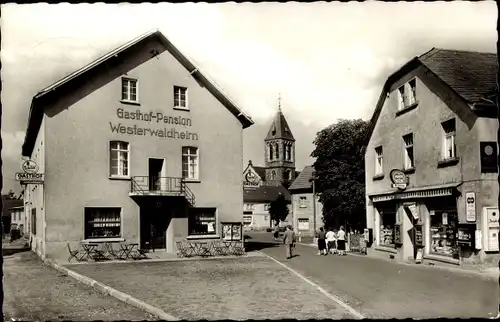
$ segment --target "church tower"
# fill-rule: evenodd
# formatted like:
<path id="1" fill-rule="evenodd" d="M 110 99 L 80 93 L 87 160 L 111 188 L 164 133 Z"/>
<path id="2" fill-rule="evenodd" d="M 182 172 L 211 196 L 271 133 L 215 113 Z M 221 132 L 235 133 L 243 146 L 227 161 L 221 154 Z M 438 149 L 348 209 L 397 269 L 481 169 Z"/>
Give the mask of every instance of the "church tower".
<path id="1" fill-rule="evenodd" d="M 278 111 L 275 116 L 265 140 L 265 157 L 266 175 L 265 175 L 267 184 L 271 185 L 280 183 L 287 188 L 295 178 L 295 140 L 281 109 L 281 96 L 278 99 Z"/>

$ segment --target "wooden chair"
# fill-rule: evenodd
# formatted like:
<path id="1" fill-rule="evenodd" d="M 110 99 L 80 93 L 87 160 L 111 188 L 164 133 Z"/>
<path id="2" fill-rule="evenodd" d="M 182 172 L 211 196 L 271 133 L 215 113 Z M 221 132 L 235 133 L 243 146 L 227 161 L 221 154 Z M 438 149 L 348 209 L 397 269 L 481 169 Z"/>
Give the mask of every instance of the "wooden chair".
<path id="1" fill-rule="evenodd" d="M 149 259 L 149 256 L 148 258 L 147 254 L 149 251 L 149 249 L 144 249 L 138 248 L 136 252 L 133 257 L 136 260 L 145 259 Z"/>
<path id="2" fill-rule="evenodd" d="M 182 241 L 177 241 L 176 244 L 177 251 L 177 255 L 180 257 L 188 257 L 188 249 L 184 247 L 184 245 Z"/>
<path id="3" fill-rule="evenodd" d="M 224 245 L 219 241 L 218 242 L 214 242 L 213 246 L 214 254 L 217 255 L 221 256 L 228 255 L 227 252 L 227 247 Z"/>
<path id="4" fill-rule="evenodd" d="M 72 262 L 71 261 L 74 257 L 79 263 L 81 260 L 81 258 L 82 256 L 79 257 L 80 251 L 78 250 L 72 250 L 69 243 L 67 243 L 67 247 L 70 254 L 69 259 L 68 257 L 68 262 Z"/>
<path id="5" fill-rule="evenodd" d="M 245 250 L 243 246 L 243 242 L 235 242 L 233 246 L 233 254 L 236 255 L 243 255 L 245 254 Z"/>
<path id="6" fill-rule="evenodd" d="M 104 247 L 106 251 L 110 256 L 111 258 L 118 259 L 122 259 L 122 257 L 120 253 L 113 248 L 113 244 L 109 243 L 106 243 L 104 246 Z"/>

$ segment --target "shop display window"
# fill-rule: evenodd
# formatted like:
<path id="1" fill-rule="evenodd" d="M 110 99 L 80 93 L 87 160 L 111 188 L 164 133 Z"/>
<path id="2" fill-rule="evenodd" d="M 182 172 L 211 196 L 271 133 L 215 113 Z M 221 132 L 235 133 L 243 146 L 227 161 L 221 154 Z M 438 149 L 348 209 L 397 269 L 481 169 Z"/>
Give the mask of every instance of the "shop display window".
<path id="1" fill-rule="evenodd" d="M 430 226 L 431 244 L 430 252 L 436 254 L 458 258 L 458 249 L 456 235 L 457 235 L 458 217 L 456 212 L 439 211 L 435 211 L 434 215 L 430 216 L 431 222 Z"/>
<path id="2" fill-rule="evenodd" d="M 85 239 L 94 238 L 121 238 L 121 208 L 98 208 L 86 207 L 85 210 Z"/>
<path id="3" fill-rule="evenodd" d="M 189 231 L 189 235 L 216 235 L 216 208 L 191 208 L 190 210 L 188 224 Z"/>
<path id="4" fill-rule="evenodd" d="M 396 213 L 387 211 L 380 211 L 380 217 L 381 221 L 380 226 L 380 245 L 394 246 L 395 240 Z"/>

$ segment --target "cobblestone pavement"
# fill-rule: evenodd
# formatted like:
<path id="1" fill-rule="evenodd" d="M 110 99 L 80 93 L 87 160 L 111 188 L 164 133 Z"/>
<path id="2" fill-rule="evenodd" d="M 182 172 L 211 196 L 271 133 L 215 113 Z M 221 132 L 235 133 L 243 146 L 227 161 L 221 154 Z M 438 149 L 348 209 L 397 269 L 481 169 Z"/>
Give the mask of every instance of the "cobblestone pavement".
<path id="1" fill-rule="evenodd" d="M 400 265 L 383 260 L 361 256 L 349 255 L 340 257 L 336 255 L 318 256 L 315 248 L 303 245 L 297 245 L 295 252 L 298 256 L 286 261 L 284 247 L 262 247 L 261 251 L 280 261 L 342 299 L 367 317 L 380 318 L 402 318 L 411 317 L 422 318 L 445 317 L 495 317 L 498 309 L 498 281 L 494 279 L 488 279 L 474 274 L 457 272 L 418 266 Z M 256 234 L 251 234 L 252 242 L 258 242 L 259 238 Z M 265 236 L 263 240 L 267 243 L 269 238 Z M 258 246 L 251 246 L 258 249 Z"/>
<path id="2" fill-rule="evenodd" d="M 90 321 L 101 320 L 105 321 L 126 320 L 156 320 L 156 318 L 145 312 L 135 308 L 112 297 L 104 295 L 87 286 L 81 284 L 72 278 L 64 275 L 53 269 L 44 265 L 36 255 L 30 252 L 26 252 L 4 258 L 4 308 L 5 321 L 17 320 L 28 321 L 44 321 L 48 320 L 57 321 L 67 320 L 80 321 Z"/>

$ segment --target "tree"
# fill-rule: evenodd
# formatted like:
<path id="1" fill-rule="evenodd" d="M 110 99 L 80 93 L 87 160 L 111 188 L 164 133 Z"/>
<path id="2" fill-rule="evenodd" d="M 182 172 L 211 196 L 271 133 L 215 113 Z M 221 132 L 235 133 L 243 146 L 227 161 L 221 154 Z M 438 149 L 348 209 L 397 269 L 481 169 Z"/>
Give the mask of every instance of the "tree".
<path id="1" fill-rule="evenodd" d="M 319 201 L 323 204 L 323 220 L 326 226 L 332 226 L 337 228 L 341 225 L 346 225 L 351 228 L 360 230 L 366 226 L 365 211 L 365 190 L 364 151 L 369 123 L 359 119 L 355 120 L 341 120 L 317 133 L 314 143 L 316 147 L 311 156 L 317 159 L 314 164 L 316 190 L 320 197 Z"/>
<path id="2" fill-rule="evenodd" d="M 2 197 L 3 200 L 11 200 L 18 199 L 15 195 L 15 194 L 13 190 L 8 190 L 10 191 L 6 194 L 3 194 Z"/>
<path id="3" fill-rule="evenodd" d="M 276 222 L 277 226 L 279 222 L 284 221 L 287 217 L 289 213 L 288 204 L 283 194 L 280 193 L 276 200 L 272 201 L 270 204 L 269 209 L 269 213 L 271 217 L 271 220 Z"/>

